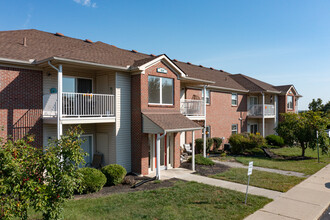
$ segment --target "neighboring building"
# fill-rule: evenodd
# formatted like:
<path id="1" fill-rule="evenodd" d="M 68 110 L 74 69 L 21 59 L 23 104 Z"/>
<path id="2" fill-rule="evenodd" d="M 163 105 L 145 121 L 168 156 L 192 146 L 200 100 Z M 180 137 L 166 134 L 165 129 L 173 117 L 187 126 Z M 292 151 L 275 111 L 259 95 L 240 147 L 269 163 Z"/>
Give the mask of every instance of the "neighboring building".
<path id="1" fill-rule="evenodd" d="M 149 55 L 122 49 L 100 42 L 70 38 L 58 33 L 53 34 L 36 30 L 0 31 L 0 126 L 5 126 L 0 132 L 0 137 L 12 136 L 16 139 L 29 133 L 36 134 L 36 147 L 46 146 L 49 140 L 61 136 L 70 126 L 80 124 L 85 132 L 83 149 L 91 155 L 85 158 L 87 163 L 91 162 L 95 152 L 103 153 L 104 157 L 104 164 L 118 163 L 128 170 L 145 175 L 156 169 L 157 148 L 159 154 L 158 169 L 177 168 L 180 164 L 180 146 L 202 136 L 209 137 L 223 137 L 226 143 L 231 133 L 250 132 L 259 132 L 264 135 L 272 134 L 282 112 L 297 111 L 299 94 L 293 86 L 274 86 L 241 74 L 231 74 L 224 71 L 172 60 L 165 55 Z"/>

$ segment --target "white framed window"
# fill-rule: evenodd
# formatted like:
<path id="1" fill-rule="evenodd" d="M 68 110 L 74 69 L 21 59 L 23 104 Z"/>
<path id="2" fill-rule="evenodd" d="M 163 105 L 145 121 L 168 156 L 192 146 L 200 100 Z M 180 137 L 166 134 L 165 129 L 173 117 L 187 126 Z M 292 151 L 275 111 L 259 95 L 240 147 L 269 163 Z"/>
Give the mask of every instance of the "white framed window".
<path id="1" fill-rule="evenodd" d="M 148 102 L 149 104 L 168 105 L 173 105 L 173 79 L 161 77 L 153 76 L 148 76 Z"/>
<path id="2" fill-rule="evenodd" d="M 238 102 L 238 94 L 236 93 L 232 93 L 231 100 L 232 107 L 233 106 L 237 106 Z"/>
<path id="3" fill-rule="evenodd" d="M 206 90 L 206 104 L 210 104 L 210 90 Z M 204 100 L 204 90 L 202 90 L 202 100 Z"/>
<path id="4" fill-rule="evenodd" d="M 238 124 L 232 124 L 231 129 L 232 134 L 237 134 L 238 132 Z"/>
<path id="5" fill-rule="evenodd" d="M 287 109 L 292 110 L 293 108 L 293 96 L 287 96 Z"/>

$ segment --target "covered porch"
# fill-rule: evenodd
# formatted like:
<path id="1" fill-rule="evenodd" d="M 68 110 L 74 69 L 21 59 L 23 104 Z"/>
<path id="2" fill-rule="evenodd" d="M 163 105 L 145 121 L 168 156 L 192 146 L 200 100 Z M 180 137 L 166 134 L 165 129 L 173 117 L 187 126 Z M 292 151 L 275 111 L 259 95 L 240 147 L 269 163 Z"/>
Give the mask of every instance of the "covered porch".
<path id="1" fill-rule="evenodd" d="M 165 170 L 176 167 L 180 164 L 180 148 L 179 141 L 176 141 L 177 137 L 179 140 L 179 133 L 184 131 L 188 132 L 192 132 L 192 170 L 196 169 L 195 168 L 195 156 L 194 135 L 195 131 L 203 129 L 200 125 L 192 121 L 180 113 L 178 112 L 170 112 L 163 113 L 155 112 L 142 112 L 143 126 L 143 133 L 148 134 L 149 154 L 149 174 L 155 173 L 157 179 L 161 178 L 160 174 L 160 170 Z"/>

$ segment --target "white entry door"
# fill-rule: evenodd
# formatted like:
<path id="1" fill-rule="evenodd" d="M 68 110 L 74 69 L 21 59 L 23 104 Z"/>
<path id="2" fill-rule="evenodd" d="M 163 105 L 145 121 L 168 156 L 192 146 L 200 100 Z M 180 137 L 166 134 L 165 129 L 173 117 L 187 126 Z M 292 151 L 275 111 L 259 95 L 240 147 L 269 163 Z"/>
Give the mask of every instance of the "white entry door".
<path id="1" fill-rule="evenodd" d="M 88 155 L 84 156 L 85 164 L 80 164 L 79 167 L 90 167 L 92 162 L 93 154 L 93 136 L 91 135 L 82 135 L 81 138 L 83 140 L 83 144 L 82 142 L 81 147 L 87 154 Z"/>
<path id="2" fill-rule="evenodd" d="M 174 135 L 170 133 L 165 135 L 160 141 L 160 169 L 162 170 L 166 169 L 171 168 L 173 167 L 173 163 L 174 143 L 174 139 L 173 141 Z M 156 145 L 157 135 L 155 134 L 150 134 L 148 135 L 150 151 L 149 152 L 149 167 L 150 171 L 154 171 L 156 168 Z"/>

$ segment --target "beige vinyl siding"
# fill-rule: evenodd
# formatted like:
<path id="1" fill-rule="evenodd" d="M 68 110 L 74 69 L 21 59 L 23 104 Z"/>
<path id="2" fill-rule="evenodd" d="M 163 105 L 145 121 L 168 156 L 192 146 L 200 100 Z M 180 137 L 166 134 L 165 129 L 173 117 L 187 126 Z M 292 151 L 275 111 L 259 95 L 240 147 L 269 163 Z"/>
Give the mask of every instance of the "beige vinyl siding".
<path id="1" fill-rule="evenodd" d="M 129 74 L 117 72 L 116 75 L 116 159 L 117 163 L 123 166 L 129 173 L 131 170 L 131 79 Z"/>
<path id="2" fill-rule="evenodd" d="M 55 124 L 43 124 L 43 146 L 48 146 L 48 144 L 49 140 L 54 139 L 58 138 L 57 137 L 57 125 Z"/>
<path id="3" fill-rule="evenodd" d="M 143 116 L 143 133 L 147 133 L 154 134 L 162 133 L 164 132 L 163 129 L 162 129 L 158 126 L 154 124 L 151 120 L 144 115 Z"/>

